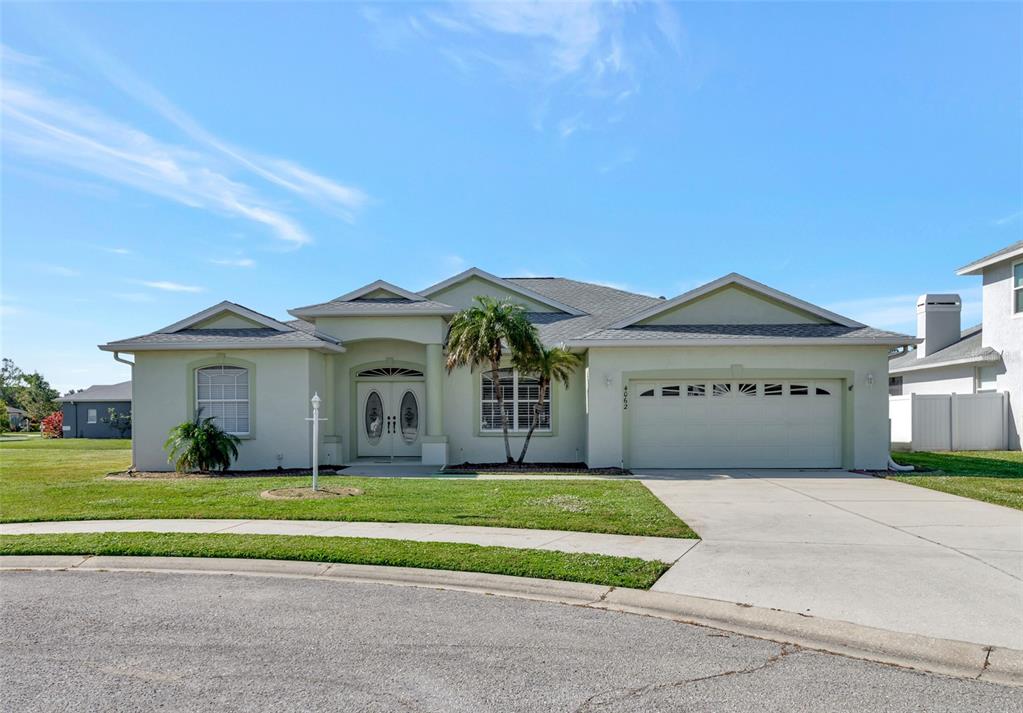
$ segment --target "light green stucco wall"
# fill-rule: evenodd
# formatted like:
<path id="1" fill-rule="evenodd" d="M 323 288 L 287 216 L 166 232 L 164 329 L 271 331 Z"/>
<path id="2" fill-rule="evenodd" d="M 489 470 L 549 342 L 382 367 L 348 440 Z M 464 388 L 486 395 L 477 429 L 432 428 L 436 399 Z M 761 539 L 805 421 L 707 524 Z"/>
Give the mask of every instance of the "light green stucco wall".
<path id="1" fill-rule="evenodd" d="M 444 422 L 449 441 L 449 459 L 451 463 L 504 461 L 503 437 L 500 433 L 480 435 L 479 430 L 479 389 L 480 372 L 459 367 L 445 381 Z M 586 421 L 585 416 L 585 376 L 582 368 L 571 378 L 569 390 L 560 385 L 552 385 L 552 433 L 535 432 L 526 458 L 533 461 L 562 462 L 585 460 Z M 523 435 L 513 435 L 510 439 L 513 457 L 518 458 L 524 439 Z"/>
<path id="2" fill-rule="evenodd" d="M 527 311 L 536 312 L 556 312 L 560 311 L 540 302 L 528 298 L 520 294 L 502 288 L 486 280 L 476 277 L 470 277 L 462 282 L 448 287 L 437 293 L 430 295 L 430 299 L 461 309 L 471 306 L 476 296 L 488 296 L 500 299 L 505 299 L 524 306 Z"/>
<path id="3" fill-rule="evenodd" d="M 719 289 L 700 298 L 642 321 L 641 324 L 660 325 L 699 324 L 778 324 L 823 323 L 827 320 L 734 285 Z"/>
<path id="4" fill-rule="evenodd" d="M 169 352 L 141 352 L 136 354 L 133 372 L 133 435 L 136 447 L 136 466 L 142 470 L 170 470 L 163 447 L 170 429 L 191 417 L 194 406 L 194 367 L 216 363 L 253 365 L 250 400 L 254 424 L 253 436 L 242 441 L 236 468 L 272 468 L 278 466 L 277 453 L 283 454 L 282 467 L 306 467 L 310 465 L 310 427 L 303 419 L 309 416 L 309 399 L 316 382 L 311 376 L 317 369 L 312 361 L 322 356 L 303 350 L 253 350 L 227 353 L 195 351 Z"/>
<path id="5" fill-rule="evenodd" d="M 592 467 L 621 465 L 626 456 L 628 434 L 626 414 L 623 408 L 624 386 L 631 380 L 655 378 L 709 378 L 716 377 L 781 378 L 799 376 L 814 378 L 836 378 L 845 380 L 844 405 L 843 466 L 870 469 L 883 467 L 887 463 L 888 440 L 887 347 L 842 347 L 718 347 L 684 348 L 596 348 L 589 350 L 589 376 L 588 463 Z M 874 385 L 867 384 L 867 374 L 873 374 Z"/>
<path id="6" fill-rule="evenodd" d="M 352 342 L 373 339 L 393 339 L 398 336 L 403 340 L 423 344 L 444 342 L 446 331 L 444 319 L 439 316 L 393 316 L 389 317 L 332 317 L 318 318 L 314 320 L 316 328 L 325 334 L 341 339 L 346 347 Z"/>
<path id="7" fill-rule="evenodd" d="M 218 314 L 193 326 L 192 329 L 240 329 L 265 328 L 265 325 L 256 322 L 242 317 L 236 314 L 228 312 Z"/>
<path id="8" fill-rule="evenodd" d="M 556 384 L 552 394 L 553 434 L 534 434 L 528 458 L 535 461 L 586 461 L 592 466 L 619 466 L 627 450 L 627 423 L 622 407 L 623 385 L 632 379 L 727 377 L 780 378 L 795 376 L 843 379 L 854 391 L 843 390 L 845 415 L 844 466 L 879 469 L 886 464 L 888 449 L 887 347 L 708 347 L 704 348 L 595 348 L 586 355 L 587 364 L 572 377 L 569 390 Z M 311 452 L 309 399 L 314 391 L 322 397 L 321 463 L 345 462 L 354 457 L 356 415 L 354 403 L 355 371 L 366 366 L 390 364 L 426 368 L 426 345 L 393 339 L 353 342 L 343 354 L 324 354 L 303 350 L 260 350 L 229 352 L 145 352 L 135 355 L 133 411 L 137 466 L 145 470 L 169 470 L 162 447 L 170 428 L 189 417 L 194 393 L 191 369 L 211 363 L 251 365 L 253 436 L 243 442 L 237 468 L 274 468 L 277 464 L 276 453 L 282 453 L 284 467 L 308 467 Z M 479 434 L 479 373 L 462 368 L 443 376 L 443 417 L 450 462 L 485 462 L 503 459 L 501 434 Z M 512 436 L 513 455 L 517 457 L 523 436 Z M 873 387 L 866 384 L 869 373 L 874 375 Z M 427 415 L 422 428 L 430 428 Z"/>

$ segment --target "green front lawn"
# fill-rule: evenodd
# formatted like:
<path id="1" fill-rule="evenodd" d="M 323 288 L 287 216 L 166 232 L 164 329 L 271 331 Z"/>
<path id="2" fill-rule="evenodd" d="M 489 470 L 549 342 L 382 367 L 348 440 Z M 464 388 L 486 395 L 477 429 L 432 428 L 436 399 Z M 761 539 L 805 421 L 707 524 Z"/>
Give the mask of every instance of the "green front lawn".
<path id="1" fill-rule="evenodd" d="M 99 534 L 0 536 L 0 555 L 49 555 L 64 554 L 87 555 L 256 558 L 410 567 L 489 573 L 648 589 L 670 565 L 663 563 L 632 558 L 450 543 L 418 542 L 378 539 L 335 537 L 210 534 L 107 533 Z"/>
<path id="2" fill-rule="evenodd" d="M 321 476 L 324 486 L 353 486 L 364 490 L 364 495 L 327 500 L 269 501 L 259 497 L 263 490 L 294 486 L 309 480 L 292 477 L 115 481 L 103 480 L 105 473 L 125 469 L 130 463 L 129 441 L 72 439 L 0 442 L 0 522 L 93 519 L 191 518 L 300 519 L 458 524 L 691 538 L 697 535 L 639 482 L 599 480 L 497 481 L 368 478 Z"/>
<path id="3" fill-rule="evenodd" d="M 961 451 L 957 452 L 930 452 L 894 453 L 893 457 L 898 463 L 912 465 L 930 472 L 912 473 L 895 476 L 891 479 L 970 498 L 1023 510 L 1023 451 Z"/>

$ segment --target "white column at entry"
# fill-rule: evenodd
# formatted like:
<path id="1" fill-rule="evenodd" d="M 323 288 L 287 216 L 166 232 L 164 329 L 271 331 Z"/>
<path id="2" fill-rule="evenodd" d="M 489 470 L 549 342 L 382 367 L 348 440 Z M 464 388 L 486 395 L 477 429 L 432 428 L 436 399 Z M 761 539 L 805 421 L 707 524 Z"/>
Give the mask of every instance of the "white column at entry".
<path id="1" fill-rule="evenodd" d="M 426 401 L 427 427 L 422 448 L 422 463 L 428 465 L 447 465 L 447 439 L 444 434 L 443 419 L 443 393 L 444 367 L 443 346 L 439 344 L 426 344 Z"/>

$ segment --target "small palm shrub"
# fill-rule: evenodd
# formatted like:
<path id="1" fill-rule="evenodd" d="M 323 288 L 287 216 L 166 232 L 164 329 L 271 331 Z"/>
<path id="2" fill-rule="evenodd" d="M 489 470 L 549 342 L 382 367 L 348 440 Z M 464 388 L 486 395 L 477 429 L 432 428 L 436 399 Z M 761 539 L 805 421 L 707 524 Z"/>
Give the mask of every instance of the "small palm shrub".
<path id="1" fill-rule="evenodd" d="M 179 424 L 170 430 L 164 449 L 168 452 L 168 462 L 174 464 L 176 472 L 198 471 L 202 472 L 219 471 L 224 474 L 238 455 L 238 446 L 241 442 L 239 438 L 222 430 L 215 422 L 213 417 L 202 418 L 202 409 L 198 409 L 193 420 Z"/>

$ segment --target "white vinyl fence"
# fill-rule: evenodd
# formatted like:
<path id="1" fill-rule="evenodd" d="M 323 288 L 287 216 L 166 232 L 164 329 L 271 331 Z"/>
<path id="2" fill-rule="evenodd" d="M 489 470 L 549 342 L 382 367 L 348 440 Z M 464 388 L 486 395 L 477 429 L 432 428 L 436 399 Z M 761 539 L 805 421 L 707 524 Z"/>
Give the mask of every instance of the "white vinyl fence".
<path id="1" fill-rule="evenodd" d="M 974 394 L 952 394 L 940 395 L 918 394 L 890 397 L 890 432 L 892 447 L 896 449 L 919 451 L 996 450 L 1005 450 L 1008 446 L 1008 395 L 1004 392 L 987 392 Z"/>

